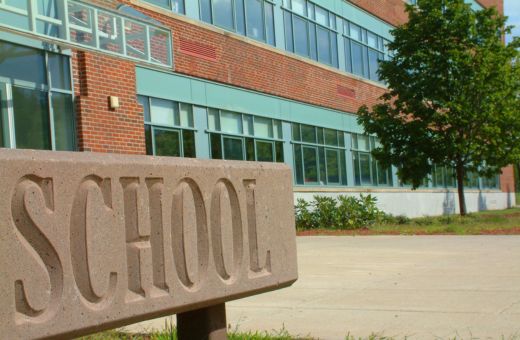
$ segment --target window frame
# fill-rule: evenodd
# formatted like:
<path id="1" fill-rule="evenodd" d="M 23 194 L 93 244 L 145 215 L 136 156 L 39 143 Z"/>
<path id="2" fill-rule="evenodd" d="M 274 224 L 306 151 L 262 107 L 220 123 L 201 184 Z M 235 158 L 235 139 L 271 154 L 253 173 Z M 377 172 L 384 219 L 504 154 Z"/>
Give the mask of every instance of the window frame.
<path id="1" fill-rule="evenodd" d="M 392 169 L 391 167 L 385 170 L 383 170 L 378 161 L 373 157 L 372 152 L 376 147 L 376 137 L 362 134 L 351 133 L 351 149 L 353 164 L 353 173 L 355 186 L 362 187 L 394 187 Z M 367 155 L 368 157 L 370 178 L 370 184 L 367 184 L 362 181 L 362 176 L 360 156 L 363 155 Z M 367 137 L 367 149 L 360 149 L 358 140 L 359 136 Z M 386 176 L 386 184 L 380 184 L 382 175 Z M 382 173 L 380 173 L 380 167 Z"/>

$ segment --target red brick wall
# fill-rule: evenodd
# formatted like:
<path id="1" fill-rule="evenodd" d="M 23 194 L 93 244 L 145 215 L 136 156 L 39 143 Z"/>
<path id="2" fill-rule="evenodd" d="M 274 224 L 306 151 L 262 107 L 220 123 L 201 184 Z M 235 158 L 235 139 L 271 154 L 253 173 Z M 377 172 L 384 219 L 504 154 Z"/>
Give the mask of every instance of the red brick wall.
<path id="1" fill-rule="evenodd" d="M 351 3 L 369 12 L 383 20 L 395 26 L 402 24 L 407 21 L 408 17 L 404 9 L 404 0 L 347 0 Z"/>
<path id="2" fill-rule="evenodd" d="M 477 0 L 478 3 L 485 7 L 489 7 L 496 6 L 500 13 L 504 14 L 504 0 Z"/>
<path id="3" fill-rule="evenodd" d="M 502 173 L 500 177 L 500 181 L 501 189 L 504 192 L 515 192 L 514 170 L 513 166 L 509 166 L 503 169 L 502 168 Z"/>
<path id="4" fill-rule="evenodd" d="M 135 67 L 134 63 L 100 54 L 80 51 L 75 51 L 72 58 L 75 99 L 77 118 L 77 131 L 79 150 L 84 151 L 122 153 L 131 154 L 145 154 L 144 124 L 141 106 L 137 103 L 136 98 Z M 120 108 L 113 110 L 109 107 L 109 96 L 119 96 Z"/>

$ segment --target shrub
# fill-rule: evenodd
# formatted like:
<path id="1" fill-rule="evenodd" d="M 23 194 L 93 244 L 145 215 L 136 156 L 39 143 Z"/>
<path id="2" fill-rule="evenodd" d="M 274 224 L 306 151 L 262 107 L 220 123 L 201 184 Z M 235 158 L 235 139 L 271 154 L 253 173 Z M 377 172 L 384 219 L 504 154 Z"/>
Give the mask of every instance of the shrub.
<path id="1" fill-rule="evenodd" d="M 296 229 L 303 230 L 320 228 L 329 229 L 356 229 L 370 226 L 377 222 L 382 222 L 386 220 L 387 215 L 376 207 L 377 199 L 370 195 L 357 197 L 340 195 L 336 199 L 332 197 L 315 195 L 312 202 L 308 202 L 302 199 L 298 199 L 295 207 L 296 215 Z"/>

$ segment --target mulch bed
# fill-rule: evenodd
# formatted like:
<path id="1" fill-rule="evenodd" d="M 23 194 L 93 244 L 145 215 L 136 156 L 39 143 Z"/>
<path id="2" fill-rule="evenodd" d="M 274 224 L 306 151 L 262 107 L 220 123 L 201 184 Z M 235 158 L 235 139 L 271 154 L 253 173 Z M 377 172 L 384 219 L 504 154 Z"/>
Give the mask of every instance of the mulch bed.
<path id="1" fill-rule="evenodd" d="M 378 231 L 371 230 L 367 228 L 361 228 L 363 229 L 351 230 L 326 230 L 322 229 L 318 230 L 313 230 L 297 231 L 297 236 L 362 236 L 385 235 L 412 235 L 407 233 L 403 233 L 397 230 L 387 231 L 382 232 Z M 515 228 L 506 229 L 488 230 L 478 231 L 478 233 L 467 235 L 520 235 L 520 226 Z M 435 233 L 430 233 L 418 231 L 413 234 L 414 235 L 456 235 L 456 233 L 443 232 Z"/>

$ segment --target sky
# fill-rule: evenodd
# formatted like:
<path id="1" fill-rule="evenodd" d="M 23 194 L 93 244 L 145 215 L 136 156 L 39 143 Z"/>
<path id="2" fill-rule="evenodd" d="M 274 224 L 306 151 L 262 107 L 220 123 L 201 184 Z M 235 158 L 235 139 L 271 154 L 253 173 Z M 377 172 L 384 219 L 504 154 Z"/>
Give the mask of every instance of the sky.
<path id="1" fill-rule="evenodd" d="M 513 31 L 512 36 L 520 36 L 520 0 L 504 0 L 505 10 L 505 15 L 509 17 L 508 25 L 514 25 L 515 27 Z M 507 37 L 506 38 L 507 43 L 508 42 L 513 38 L 511 36 Z"/>

